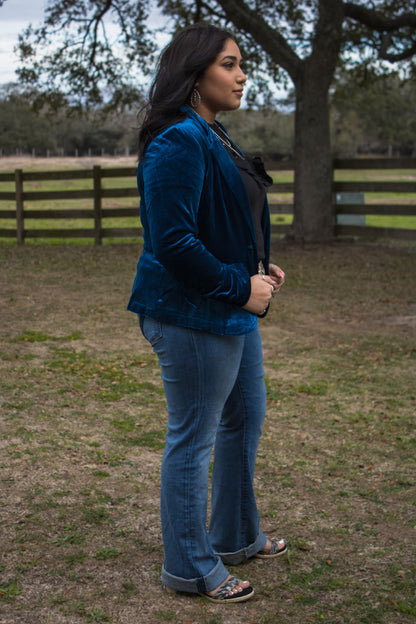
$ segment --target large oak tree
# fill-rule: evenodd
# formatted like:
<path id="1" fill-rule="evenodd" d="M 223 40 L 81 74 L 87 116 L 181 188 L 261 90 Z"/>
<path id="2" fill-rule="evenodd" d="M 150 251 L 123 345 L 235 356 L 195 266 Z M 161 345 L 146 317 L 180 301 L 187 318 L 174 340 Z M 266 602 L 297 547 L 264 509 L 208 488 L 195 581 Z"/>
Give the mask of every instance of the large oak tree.
<path id="1" fill-rule="evenodd" d="M 416 0 L 369 0 L 348 2 L 344 0 L 218 0 L 211 2 L 200 0 L 160 0 L 153 2 L 142 0 L 49 0 L 44 23 L 39 29 L 30 29 L 21 36 L 19 45 L 22 64 L 19 73 L 21 81 L 36 88 L 58 104 L 63 97 L 86 104 L 124 105 L 139 98 L 137 69 L 145 73 L 151 68 L 153 55 L 157 48 L 154 34 L 157 26 L 169 32 L 195 21 L 206 20 L 223 25 L 237 32 L 258 84 L 266 90 L 267 79 L 277 81 L 286 79 L 294 88 L 296 105 L 295 122 L 295 177 L 294 218 L 291 236 L 295 242 L 328 242 L 333 236 L 334 216 L 331 184 L 332 180 L 329 123 L 329 92 L 337 68 L 341 63 L 363 62 L 377 66 L 379 71 L 389 71 L 391 64 L 401 64 L 403 71 L 413 72 L 412 60 L 416 52 Z M 148 11 L 157 8 L 160 13 L 156 16 Z"/>

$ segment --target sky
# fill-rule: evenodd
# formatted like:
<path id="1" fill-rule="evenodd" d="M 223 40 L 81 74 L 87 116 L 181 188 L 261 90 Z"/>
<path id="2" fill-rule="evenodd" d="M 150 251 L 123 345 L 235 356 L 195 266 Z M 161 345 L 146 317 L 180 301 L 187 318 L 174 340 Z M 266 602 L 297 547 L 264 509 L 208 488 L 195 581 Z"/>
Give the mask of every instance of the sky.
<path id="1" fill-rule="evenodd" d="M 22 32 L 29 24 L 38 25 L 42 22 L 43 15 L 47 0 L 6 0 L 3 6 L 0 7 L 0 84 L 11 82 L 16 82 L 17 78 L 14 72 L 17 67 L 17 56 L 13 53 L 13 49 L 18 40 L 18 34 Z"/>

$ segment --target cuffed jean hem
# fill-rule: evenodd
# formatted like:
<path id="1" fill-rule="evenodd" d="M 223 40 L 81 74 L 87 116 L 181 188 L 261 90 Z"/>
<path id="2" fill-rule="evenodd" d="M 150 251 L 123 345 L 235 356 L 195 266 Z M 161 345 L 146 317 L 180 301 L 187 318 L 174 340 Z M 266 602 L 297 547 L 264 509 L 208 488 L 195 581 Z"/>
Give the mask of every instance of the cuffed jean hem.
<path id="1" fill-rule="evenodd" d="M 216 555 L 220 557 L 222 561 L 225 565 L 238 565 L 246 561 L 251 558 L 265 547 L 267 541 L 267 537 L 260 531 L 258 536 L 254 543 L 245 548 L 235 552 L 225 553 L 216 553 Z"/>
<path id="2" fill-rule="evenodd" d="M 212 591 L 221 585 L 227 578 L 230 575 L 220 558 L 218 558 L 218 563 L 209 574 L 203 577 L 190 579 L 186 579 L 172 575 L 166 571 L 163 566 L 162 569 L 161 579 L 163 584 L 175 590 L 190 593 L 203 594 L 207 592 Z"/>

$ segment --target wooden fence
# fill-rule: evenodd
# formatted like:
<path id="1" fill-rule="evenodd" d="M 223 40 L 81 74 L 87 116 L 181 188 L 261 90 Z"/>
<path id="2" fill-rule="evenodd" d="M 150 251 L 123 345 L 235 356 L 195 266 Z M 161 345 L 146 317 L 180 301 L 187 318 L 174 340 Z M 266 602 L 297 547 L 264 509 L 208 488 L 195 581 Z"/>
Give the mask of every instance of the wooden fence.
<path id="1" fill-rule="evenodd" d="M 14 190 L 0 191 L 0 202 L 8 203 L 9 207 L 5 209 L 0 208 L 0 238 L 15 238 L 20 245 L 28 239 L 47 239 L 82 238 L 93 239 L 97 246 L 106 238 L 137 238 L 141 233 L 139 218 L 139 198 L 135 184 L 136 168 L 130 167 L 105 169 L 95 165 L 92 169 L 60 171 L 26 172 L 19 169 L 12 173 L 0 173 L 0 189 L 3 182 Z M 416 159 L 339 159 L 334 161 L 334 173 L 339 170 L 361 170 L 372 171 L 401 169 L 409 170 L 409 181 L 333 181 L 334 211 L 338 219 L 334 234 L 338 237 L 344 236 L 416 240 L 416 229 L 375 227 L 365 225 L 365 215 L 416 216 Z M 269 202 L 272 215 L 293 215 L 293 182 L 279 182 L 269 187 Z M 89 180 L 88 189 L 39 190 L 33 187 L 38 182 Z M 89 228 L 72 227 L 58 228 L 28 227 L 28 223 L 41 219 L 49 221 L 65 220 L 67 227 L 74 220 L 89 220 Z M 365 203 L 364 198 L 365 193 L 389 194 L 404 194 L 400 203 Z M 105 227 L 106 219 L 117 219 L 118 224 L 125 218 L 137 218 L 137 227 Z M 293 170 L 293 161 L 267 162 L 267 169 L 275 171 Z M 90 208 L 56 208 L 58 202 L 87 200 Z M 272 234 L 286 234 L 290 227 L 288 223 L 277 223 L 279 216 L 273 219 Z M 129 178 L 130 186 L 112 188 L 106 183 L 110 178 L 117 179 Z M 33 204 L 38 201 L 51 202 L 52 208 L 34 209 Z M 109 200 L 130 200 L 128 205 L 106 206 Z M 14 227 L 1 227 L 1 220 L 13 220 Z M 410 203 L 405 203 L 411 194 Z M 349 215 L 346 220 L 342 220 L 344 215 Z M 280 196 L 276 201 L 276 194 Z"/>

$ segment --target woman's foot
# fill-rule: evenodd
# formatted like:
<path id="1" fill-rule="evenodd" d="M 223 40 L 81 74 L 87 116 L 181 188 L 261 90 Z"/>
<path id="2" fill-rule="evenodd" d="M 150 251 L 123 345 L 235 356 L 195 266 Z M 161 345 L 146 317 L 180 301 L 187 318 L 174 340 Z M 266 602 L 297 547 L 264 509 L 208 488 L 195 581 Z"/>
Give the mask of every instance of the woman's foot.
<path id="1" fill-rule="evenodd" d="M 284 539 L 282 539 L 277 542 L 273 540 L 267 539 L 266 545 L 265 545 L 264 549 L 255 554 L 254 557 L 261 558 L 273 558 L 282 555 L 287 551 L 287 547 L 285 543 Z"/>
<path id="2" fill-rule="evenodd" d="M 248 581 L 243 581 L 231 575 L 229 575 L 225 581 L 218 587 L 214 590 L 206 593 L 205 596 L 212 601 L 216 602 L 220 601 L 231 602 L 240 602 L 248 600 L 254 595 L 254 591 Z"/>

